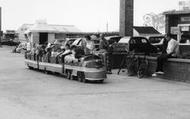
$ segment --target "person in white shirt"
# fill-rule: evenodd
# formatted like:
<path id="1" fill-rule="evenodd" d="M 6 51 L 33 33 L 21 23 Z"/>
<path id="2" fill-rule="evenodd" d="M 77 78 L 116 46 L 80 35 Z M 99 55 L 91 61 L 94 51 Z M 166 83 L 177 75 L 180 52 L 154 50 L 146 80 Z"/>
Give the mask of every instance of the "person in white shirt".
<path id="1" fill-rule="evenodd" d="M 32 43 L 28 42 L 26 44 L 26 50 L 29 51 L 31 50 L 31 44 Z"/>
<path id="2" fill-rule="evenodd" d="M 167 40 L 166 44 L 162 44 L 167 46 L 165 50 L 166 50 L 164 54 L 163 52 L 160 56 L 158 56 L 157 61 L 157 65 L 156 72 L 151 76 L 157 76 L 157 74 L 164 74 L 163 69 L 163 63 L 164 65 L 165 61 L 166 63 L 168 58 L 172 58 L 173 56 L 173 58 L 178 56 L 179 52 L 179 44 L 175 39 L 171 38 L 171 34 L 167 34 L 166 36 L 166 40 Z"/>
<path id="3" fill-rule="evenodd" d="M 70 45 L 68 44 L 66 44 L 64 50 L 64 52 L 62 52 L 58 55 L 61 57 L 62 61 L 63 64 L 64 62 L 64 60 L 65 56 L 66 56 L 72 53 L 70 47 Z"/>
<path id="4" fill-rule="evenodd" d="M 90 36 L 85 36 L 85 37 L 82 41 L 82 48 L 83 48 L 86 55 L 91 54 L 92 54 L 93 51 L 95 47 L 94 44 L 95 46 L 94 41 L 92 41 Z"/>

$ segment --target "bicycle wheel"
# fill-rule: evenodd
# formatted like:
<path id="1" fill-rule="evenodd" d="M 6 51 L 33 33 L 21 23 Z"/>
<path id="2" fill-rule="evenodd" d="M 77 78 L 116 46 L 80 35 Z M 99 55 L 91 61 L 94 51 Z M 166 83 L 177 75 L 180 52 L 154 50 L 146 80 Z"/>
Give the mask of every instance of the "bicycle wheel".
<path id="1" fill-rule="evenodd" d="M 133 57 L 130 57 L 129 61 L 128 59 L 127 68 L 127 72 L 128 76 L 133 76 L 137 74 L 137 58 Z"/>
<path id="2" fill-rule="evenodd" d="M 147 74 L 148 66 L 148 60 L 146 59 L 141 59 L 139 62 L 138 71 L 137 72 L 137 76 L 138 78 L 142 78 Z"/>

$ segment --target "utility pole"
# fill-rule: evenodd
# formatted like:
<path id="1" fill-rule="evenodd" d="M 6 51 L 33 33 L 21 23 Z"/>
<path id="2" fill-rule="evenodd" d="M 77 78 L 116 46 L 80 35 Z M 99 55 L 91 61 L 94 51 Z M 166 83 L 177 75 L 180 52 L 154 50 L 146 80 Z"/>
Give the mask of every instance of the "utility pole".
<path id="1" fill-rule="evenodd" d="M 108 27 L 108 21 L 106 24 L 106 31 L 108 32 L 109 25 Z"/>
<path id="2" fill-rule="evenodd" d="M 134 0 L 120 0 L 120 35 L 123 36 L 133 36 L 133 12 L 134 8 L 133 3 L 134 5 Z"/>
<path id="3" fill-rule="evenodd" d="M 1 43 L 2 39 L 2 34 L 3 36 L 2 32 L 3 34 L 2 29 L 2 10 L 0 6 L 0 47 L 2 47 Z"/>

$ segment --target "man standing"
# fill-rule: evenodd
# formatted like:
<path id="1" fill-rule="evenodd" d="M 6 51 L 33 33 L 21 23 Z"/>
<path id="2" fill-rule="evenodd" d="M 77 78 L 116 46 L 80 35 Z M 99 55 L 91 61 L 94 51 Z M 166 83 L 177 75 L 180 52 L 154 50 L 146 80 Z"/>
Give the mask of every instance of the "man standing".
<path id="1" fill-rule="evenodd" d="M 111 45 L 110 47 L 109 44 L 107 40 L 105 39 L 103 34 L 100 34 L 99 38 L 100 36 L 100 44 L 99 49 L 102 50 L 103 60 L 104 63 L 106 67 L 107 73 L 108 74 L 112 74 L 111 69 L 112 71 L 112 66 L 111 62 L 113 62 L 111 60 L 112 56 L 111 58 L 112 54 L 112 51 L 109 49 L 111 49 Z"/>
<path id="2" fill-rule="evenodd" d="M 167 34 L 166 36 L 166 40 L 165 44 L 162 44 L 167 46 L 165 50 L 166 50 L 165 54 L 164 51 L 159 57 L 158 55 L 157 62 L 157 66 L 156 71 L 153 75 L 152 73 L 152 76 L 157 76 L 157 74 L 164 74 L 163 69 L 163 65 L 167 60 L 168 58 L 172 58 L 173 56 L 173 58 L 178 56 L 179 52 L 179 44 L 176 40 L 172 38 L 171 34 Z"/>

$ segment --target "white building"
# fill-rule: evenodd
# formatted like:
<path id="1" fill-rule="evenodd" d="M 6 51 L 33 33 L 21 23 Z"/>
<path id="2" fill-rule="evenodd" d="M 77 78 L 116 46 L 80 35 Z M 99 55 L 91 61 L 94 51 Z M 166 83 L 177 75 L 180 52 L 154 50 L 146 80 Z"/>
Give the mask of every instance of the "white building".
<path id="1" fill-rule="evenodd" d="M 73 25 L 58 25 L 43 23 L 37 23 L 33 24 L 23 24 L 17 31 L 19 38 L 20 41 L 24 41 L 31 40 L 31 42 L 36 43 L 42 44 L 46 42 L 52 42 L 56 40 L 57 39 L 63 39 L 65 38 L 67 34 L 72 33 L 76 33 L 81 32 L 80 30 Z"/>
<path id="2" fill-rule="evenodd" d="M 26 41 L 25 33 L 29 28 L 33 26 L 33 24 L 23 24 L 22 26 L 18 28 L 16 32 L 18 33 L 18 37 L 19 41 L 22 41 L 20 42 L 25 41 Z"/>

